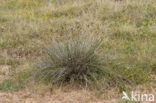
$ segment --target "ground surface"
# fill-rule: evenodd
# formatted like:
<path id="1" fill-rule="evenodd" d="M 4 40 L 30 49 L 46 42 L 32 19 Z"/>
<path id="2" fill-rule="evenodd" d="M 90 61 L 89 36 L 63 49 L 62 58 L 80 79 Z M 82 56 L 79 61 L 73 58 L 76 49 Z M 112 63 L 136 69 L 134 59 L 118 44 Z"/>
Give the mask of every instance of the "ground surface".
<path id="1" fill-rule="evenodd" d="M 0 94 L 0 103 L 116 103 L 116 100 L 112 100 L 108 101 L 104 100 L 96 100 L 94 96 L 92 96 L 88 93 L 84 93 L 84 91 L 73 91 L 65 93 L 58 91 L 57 90 L 56 94 L 49 94 L 41 95 L 33 93 L 30 92 L 26 90 L 21 90 L 23 91 L 15 92 L 8 92 L 10 93 L 2 92 Z"/>

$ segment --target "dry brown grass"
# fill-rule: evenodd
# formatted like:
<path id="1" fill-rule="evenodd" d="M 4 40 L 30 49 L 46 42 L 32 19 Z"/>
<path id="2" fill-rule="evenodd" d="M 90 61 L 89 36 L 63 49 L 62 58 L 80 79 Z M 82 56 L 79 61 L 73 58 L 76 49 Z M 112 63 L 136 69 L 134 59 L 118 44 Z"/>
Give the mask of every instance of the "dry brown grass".
<path id="1" fill-rule="evenodd" d="M 82 90 L 73 90 L 69 92 L 63 92 L 59 90 L 55 90 L 55 93 L 51 94 L 52 93 L 47 93 L 43 95 L 42 93 L 42 95 L 38 93 L 34 93 L 29 90 L 22 90 L 18 92 L 12 92 L 8 93 L 4 92 L 0 92 L 0 103 L 116 103 L 117 101 L 116 99 L 108 100 L 103 100 L 95 98 L 95 97 L 91 92 Z"/>

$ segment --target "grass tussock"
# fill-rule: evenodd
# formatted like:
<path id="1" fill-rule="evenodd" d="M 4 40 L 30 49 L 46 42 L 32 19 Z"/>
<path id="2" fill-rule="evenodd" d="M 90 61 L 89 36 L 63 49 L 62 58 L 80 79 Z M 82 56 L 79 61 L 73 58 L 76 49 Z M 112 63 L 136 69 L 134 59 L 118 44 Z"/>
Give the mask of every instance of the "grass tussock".
<path id="1" fill-rule="evenodd" d="M 37 65 L 38 70 L 35 76 L 42 80 L 45 80 L 54 84 L 59 84 L 74 83 L 82 85 L 88 85 L 88 87 L 94 87 L 109 88 L 113 86 L 123 86 L 123 88 L 126 84 L 130 84 L 131 81 L 124 75 L 122 73 L 122 69 L 118 69 L 114 68 L 115 64 L 111 64 L 109 60 L 106 56 L 108 54 L 103 54 L 104 52 L 104 41 L 100 36 L 94 35 L 79 35 L 72 38 L 66 38 L 68 39 L 62 41 L 55 38 L 53 39 L 52 40 L 50 44 L 47 48 L 46 54 L 47 54 L 46 58 L 43 59 L 42 62 Z"/>
<path id="2" fill-rule="evenodd" d="M 84 35 L 82 36 L 83 35 L 76 37 L 72 38 L 68 38 L 68 40 L 62 41 L 52 39 L 52 43 L 47 47 L 48 60 L 44 61 L 43 63 L 39 64 L 39 66 L 41 69 L 41 78 L 44 79 L 49 79 L 53 81 L 54 82 L 60 82 L 58 81 L 65 82 L 69 82 L 71 81 L 76 82 L 80 82 L 87 83 L 91 81 L 91 80 L 95 80 L 102 76 L 104 71 L 102 68 L 102 59 L 99 55 L 99 49 L 101 49 L 102 45 L 102 40 L 99 38 L 94 37 L 89 35 L 85 37 Z"/>

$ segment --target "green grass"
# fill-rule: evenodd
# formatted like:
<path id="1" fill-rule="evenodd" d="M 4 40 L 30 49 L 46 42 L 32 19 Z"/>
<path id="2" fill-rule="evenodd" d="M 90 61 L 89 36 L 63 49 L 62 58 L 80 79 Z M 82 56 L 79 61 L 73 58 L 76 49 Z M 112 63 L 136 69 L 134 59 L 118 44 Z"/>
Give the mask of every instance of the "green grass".
<path id="1" fill-rule="evenodd" d="M 5 64 L 5 60 L 4 62 L 3 58 L 0 58 L 0 65 L 1 65 Z"/>
<path id="2" fill-rule="evenodd" d="M 123 84 L 124 80 L 126 84 L 126 82 L 130 82 L 125 76 L 121 76 L 120 71 L 120 69 L 117 70 L 117 69 L 109 67 L 108 63 L 113 61 L 108 61 L 107 57 L 106 59 L 106 54 L 103 56 L 98 54 L 104 54 L 103 43 L 104 42 L 100 36 L 92 35 L 86 35 L 82 34 L 84 35 L 79 35 L 72 38 L 67 38 L 67 40 L 63 41 L 55 40 L 56 38 L 52 39 L 52 40 L 51 44 L 47 47 L 47 58 L 44 58 L 42 62 L 38 64 L 37 70 L 38 69 L 37 73 L 35 72 L 37 76 L 38 77 L 43 80 L 47 80 L 55 84 L 56 83 L 61 83 L 59 84 L 66 83 L 70 83 L 70 82 L 83 84 L 84 85 L 102 84 L 104 84 L 100 86 L 107 87 L 108 89 L 108 85 L 110 88 L 112 84 L 115 84 L 115 86 L 122 84 Z"/>
<path id="3" fill-rule="evenodd" d="M 3 91 L 16 91 L 25 87 L 24 86 L 22 83 L 18 82 L 20 83 L 18 83 L 15 81 L 11 79 L 7 79 L 9 80 L 5 80 L 1 83 L 0 84 L 0 90 Z"/>
<path id="4" fill-rule="evenodd" d="M 118 101 L 118 103 L 138 103 L 134 101 L 132 101 L 131 101 L 122 100 Z"/>

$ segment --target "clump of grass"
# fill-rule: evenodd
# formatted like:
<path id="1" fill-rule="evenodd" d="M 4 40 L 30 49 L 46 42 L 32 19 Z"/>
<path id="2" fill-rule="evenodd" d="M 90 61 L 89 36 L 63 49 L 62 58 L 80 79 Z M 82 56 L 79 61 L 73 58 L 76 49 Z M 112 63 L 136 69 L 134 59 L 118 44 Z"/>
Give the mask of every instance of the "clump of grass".
<path id="1" fill-rule="evenodd" d="M 45 59 L 38 65 L 39 71 L 36 73 L 39 78 L 42 79 L 49 81 L 53 83 L 71 83 L 90 84 L 94 84 L 97 86 L 109 87 L 115 84 L 117 85 L 119 83 L 123 83 L 123 81 L 127 81 L 124 77 L 120 76 L 115 70 L 115 69 L 108 67 L 108 63 L 107 59 L 102 56 L 103 54 L 103 41 L 100 37 L 93 35 L 95 36 L 87 35 L 82 35 L 71 38 L 67 38 L 69 39 L 64 41 L 60 40 L 52 39 L 52 43 L 47 47 L 47 58 Z M 120 71 L 119 68 L 118 71 Z"/>
<path id="2" fill-rule="evenodd" d="M 15 82 L 17 81 L 10 79 L 6 79 L 8 80 L 4 80 L 1 84 L 0 82 L 0 90 L 5 91 L 16 91 L 20 89 L 24 88 L 24 87 L 23 83 L 19 82 Z"/>
<path id="3" fill-rule="evenodd" d="M 97 76 L 101 74 L 103 70 L 101 68 L 102 64 L 100 56 L 99 57 L 98 52 L 102 45 L 102 40 L 95 38 L 80 36 L 78 37 L 74 37 L 74 39 L 70 38 L 67 39 L 69 40 L 64 41 L 53 39 L 51 44 L 47 47 L 48 60 L 45 61 L 39 65 L 42 70 L 42 77 L 48 79 L 52 80 L 53 82 L 57 82 L 59 81 L 64 82 L 75 81 L 84 82 L 88 82 L 88 80 L 97 78 L 93 76 Z"/>

